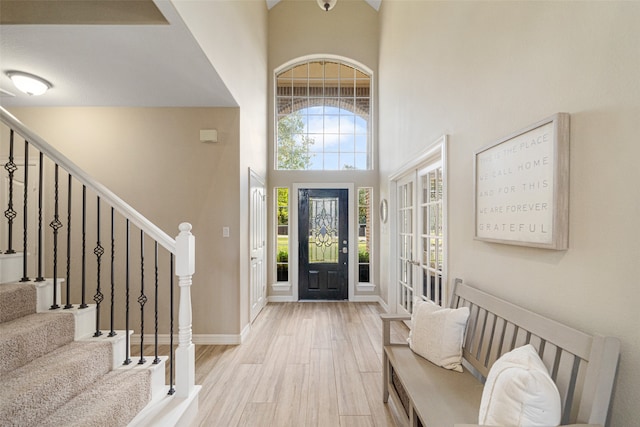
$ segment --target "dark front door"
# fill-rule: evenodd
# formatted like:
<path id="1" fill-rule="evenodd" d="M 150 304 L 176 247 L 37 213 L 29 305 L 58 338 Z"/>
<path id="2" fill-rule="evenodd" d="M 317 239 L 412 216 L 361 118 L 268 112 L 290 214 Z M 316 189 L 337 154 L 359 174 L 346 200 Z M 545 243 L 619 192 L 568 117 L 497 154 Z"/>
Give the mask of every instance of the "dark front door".
<path id="1" fill-rule="evenodd" d="M 318 299 L 341 300 L 348 299 L 348 189 L 299 189 L 299 299 Z"/>

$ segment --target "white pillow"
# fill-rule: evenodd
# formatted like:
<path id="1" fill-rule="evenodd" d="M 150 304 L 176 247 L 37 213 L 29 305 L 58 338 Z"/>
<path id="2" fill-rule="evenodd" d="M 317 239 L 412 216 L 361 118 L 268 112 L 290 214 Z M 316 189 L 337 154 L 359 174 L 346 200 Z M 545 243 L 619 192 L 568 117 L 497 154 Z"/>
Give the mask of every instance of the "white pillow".
<path id="1" fill-rule="evenodd" d="M 479 415 L 479 424 L 484 425 L 507 426 L 558 426 L 561 419 L 561 400 L 557 387 L 549 375 L 548 371 L 532 345 L 528 344 L 503 355 L 492 365 L 486 380 L 482 396 Z"/>
<path id="2" fill-rule="evenodd" d="M 456 309 L 444 308 L 429 301 L 425 301 L 420 298 L 415 298 L 411 320 L 411 329 L 408 340 L 411 348 L 414 352 L 435 364 L 444 368 L 462 372 L 462 345 L 467 322 L 470 310 L 466 307 Z"/>

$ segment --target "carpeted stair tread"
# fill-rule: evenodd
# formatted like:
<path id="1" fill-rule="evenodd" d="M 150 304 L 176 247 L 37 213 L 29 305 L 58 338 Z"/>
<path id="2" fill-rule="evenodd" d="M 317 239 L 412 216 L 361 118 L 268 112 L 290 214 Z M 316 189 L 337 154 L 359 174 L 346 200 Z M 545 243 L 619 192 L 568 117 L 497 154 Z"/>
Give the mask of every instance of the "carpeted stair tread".
<path id="1" fill-rule="evenodd" d="M 112 363 L 112 344 L 108 342 L 71 342 L 21 367 L 5 373 L 0 378 L 0 426 L 29 426 L 36 425 L 86 388 L 110 371 Z"/>
<path id="2" fill-rule="evenodd" d="M 0 373 L 4 373 L 20 367 L 45 354 L 73 341 L 74 337 L 75 321 L 73 314 L 69 313 L 40 313 L 31 314 L 9 321 L 0 323 Z"/>
<path id="3" fill-rule="evenodd" d="M 36 312 L 36 287 L 32 284 L 18 283 L 0 284 L 0 322 L 7 322 Z"/>
<path id="4" fill-rule="evenodd" d="M 126 426 L 145 406 L 151 399 L 150 385 L 151 381 L 150 369 L 133 367 L 114 370 L 109 373 L 59 409 L 45 420 L 37 425 L 44 427 L 57 427 L 61 426 L 70 427 L 111 427 Z"/>

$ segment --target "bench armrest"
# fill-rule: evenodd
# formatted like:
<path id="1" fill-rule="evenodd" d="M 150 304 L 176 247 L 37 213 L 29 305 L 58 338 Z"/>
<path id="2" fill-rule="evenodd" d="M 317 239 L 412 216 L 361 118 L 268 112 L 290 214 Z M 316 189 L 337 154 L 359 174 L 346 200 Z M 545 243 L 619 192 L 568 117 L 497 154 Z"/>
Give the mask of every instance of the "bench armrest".
<path id="1" fill-rule="evenodd" d="M 383 323 L 382 325 L 383 339 L 383 346 L 389 345 L 391 344 L 390 335 L 390 329 L 392 321 L 407 321 L 411 319 L 411 315 L 399 314 L 380 314 L 380 317 Z"/>

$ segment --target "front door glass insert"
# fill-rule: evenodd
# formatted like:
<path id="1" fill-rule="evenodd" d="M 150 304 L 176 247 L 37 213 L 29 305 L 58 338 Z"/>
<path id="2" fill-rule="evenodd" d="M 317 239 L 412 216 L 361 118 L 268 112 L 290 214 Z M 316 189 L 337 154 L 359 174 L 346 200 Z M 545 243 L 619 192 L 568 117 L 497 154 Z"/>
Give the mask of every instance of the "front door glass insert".
<path id="1" fill-rule="evenodd" d="M 339 241 L 338 231 L 339 227 L 339 202 L 338 198 L 319 198 L 309 197 L 309 263 L 338 263 Z"/>

